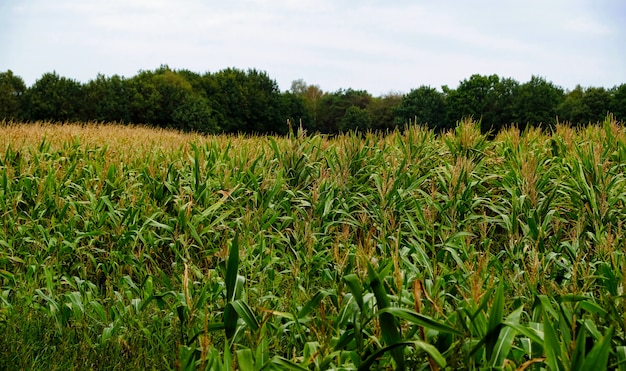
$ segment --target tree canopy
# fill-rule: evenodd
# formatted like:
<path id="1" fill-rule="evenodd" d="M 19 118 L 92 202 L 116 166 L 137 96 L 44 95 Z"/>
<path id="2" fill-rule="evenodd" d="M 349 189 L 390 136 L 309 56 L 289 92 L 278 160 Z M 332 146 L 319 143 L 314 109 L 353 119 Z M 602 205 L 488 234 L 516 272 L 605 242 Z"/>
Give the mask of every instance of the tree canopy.
<path id="1" fill-rule="evenodd" d="M 444 131 L 455 127 L 458 122 L 469 117 L 480 121 L 482 131 L 494 133 L 508 125 L 550 127 L 559 121 L 577 125 L 585 125 L 603 120 L 609 112 L 622 121 L 626 116 L 626 83 L 611 88 L 578 86 L 569 92 L 542 77 L 535 76 L 523 83 L 496 75 L 473 75 L 461 81 L 457 88 L 421 86 L 405 94 L 392 93 L 376 98 L 365 90 L 342 89 L 332 92 L 323 91 L 318 85 L 310 84 L 301 79 L 294 80 L 289 91 L 281 92 L 276 82 L 266 72 L 254 69 L 227 68 L 216 72 L 202 74 L 186 70 L 174 70 L 164 65 L 152 71 L 141 71 L 129 78 L 99 75 L 86 83 L 60 76 L 55 72 L 45 73 L 30 88 L 10 70 L 0 73 L 0 119 L 27 121 L 43 120 L 56 122 L 77 121 L 122 122 L 206 133 L 286 134 L 289 129 L 288 123 L 301 126 L 308 131 L 332 134 L 349 130 L 369 130 L 386 131 L 409 124 L 425 125 L 436 131 Z"/>
<path id="2" fill-rule="evenodd" d="M 7 72 L 0 73 L 0 118 L 2 117 L 8 119 L 14 119 L 18 120 L 23 118 L 23 113 L 21 105 L 22 97 L 26 90 L 26 86 L 21 78 L 14 75 L 12 71 L 8 70 Z"/>

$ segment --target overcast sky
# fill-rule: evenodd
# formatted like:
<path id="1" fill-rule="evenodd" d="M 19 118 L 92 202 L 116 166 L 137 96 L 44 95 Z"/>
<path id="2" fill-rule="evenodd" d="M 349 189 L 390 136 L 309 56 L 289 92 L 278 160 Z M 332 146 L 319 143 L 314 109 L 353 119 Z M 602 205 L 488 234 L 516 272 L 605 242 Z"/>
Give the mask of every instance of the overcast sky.
<path id="1" fill-rule="evenodd" d="M 141 70 L 154 70 L 164 63 L 175 69 L 188 69 L 198 73 L 215 72 L 228 67 L 263 69 L 285 91 L 296 78 L 318 85 L 326 92 L 341 88 L 364 89 L 376 96 L 392 91 L 405 93 L 422 85 L 456 87 L 460 81 L 474 74 L 495 74 L 525 82 L 533 75 L 541 76 L 566 89 L 573 89 L 576 84 L 608 88 L 626 82 L 626 0 L 438 0 L 428 1 L 406 0 L 127 0 L 0 0 L 0 72 L 11 70 L 30 86 L 44 73 L 56 71 L 59 75 L 86 82 L 99 74 L 131 77 Z"/>

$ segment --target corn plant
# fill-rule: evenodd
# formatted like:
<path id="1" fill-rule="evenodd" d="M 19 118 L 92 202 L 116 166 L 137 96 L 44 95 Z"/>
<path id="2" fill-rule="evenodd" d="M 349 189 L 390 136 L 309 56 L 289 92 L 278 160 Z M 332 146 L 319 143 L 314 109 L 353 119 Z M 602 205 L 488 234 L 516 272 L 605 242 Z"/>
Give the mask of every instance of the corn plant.
<path id="1" fill-rule="evenodd" d="M 464 120 L 453 130 L 440 134 L 414 125 L 385 134 L 351 133 L 330 137 L 291 132 L 287 137 L 205 136 L 139 127 L 97 124 L 8 123 L 0 126 L 0 315 L 0 369 L 141 368 L 240 370 L 493 369 L 626 369 L 624 302 L 626 259 L 624 250 L 626 131 L 610 116 L 603 123 L 579 129 L 560 124 L 547 130 L 510 128 L 484 136 L 477 121 Z"/>

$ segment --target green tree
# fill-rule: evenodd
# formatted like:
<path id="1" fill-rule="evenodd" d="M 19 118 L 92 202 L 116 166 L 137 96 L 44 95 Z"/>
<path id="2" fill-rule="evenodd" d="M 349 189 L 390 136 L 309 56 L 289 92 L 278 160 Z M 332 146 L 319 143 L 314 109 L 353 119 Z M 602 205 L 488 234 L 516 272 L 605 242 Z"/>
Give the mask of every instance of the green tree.
<path id="1" fill-rule="evenodd" d="M 277 83 L 264 72 L 253 69 L 246 71 L 233 68 L 229 68 L 213 74 L 204 75 L 205 81 L 206 94 L 213 108 L 219 112 L 216 116 L 220 127 L 227 132 L 264 133 L 285 133 L 287 129 L 286 124 L 287 117 L 282 116 L 282 99 Z"/>
<path id="2" fill-rule="evenodd" d="M 124 78 L 117 75 L 109 77 L 99 74 L 95 79 L 90 81 L 83 86 L 84 104 L 81 111 L 84 120 L 88 121 L 92 120 L 108 122 L 124 122 L 128 123 L 132 121 L 130 105 L 130 92 L 128 87 L 128 83 Z"/>
<path id="3" fill-rule="evenodd" d="M 202 88 L 203 84 L 202 79 L 188 71 L 179 72 L 172 70 L 167 66 L 162 66 L 154 71 L 142 71 L 127 83 L 131 122 L 148 124 L 160 127 L 173 128 L 181 130 L 208 133 L 214 133 L 220 130 L 210 102 L 206 97 L 205 92 Z"/>
<path id="4" fill-rule="evenodd" d="M 71 121 L 77 121 L 81 119 L 81 111 L 83 103 L 82 87 L 80 83 L 74 80 L 59 76 L 56 72 L 51 73 L 46 73 L 29 88 L 24 94 L 25 108 L 25 114 L 26 118 L 34 121 L 39 120 L 46 120 L 62 122 Z"/>
<path id="5" fill-rule="evenodd" d="M 325 94 L 318 85 L 309 85 L 301 79 L 292 81 L 290 92 L 303 100 L 304 106 L 307 111 L 311 121 L 309 127 L 313 130 L 319 130 L 319 126 L 318 119 L 320 115 L 320 111 L 321 107 L 320 103 L 322 98 Z"/>
<path id="6" fill-rule="evenodd" d="M 578 84 L 574 89 L 565 93 L 564 98 L 557 108 L 557 112 L 559 120 L 573 124 L 576 124 L 583 121 L 588 114 L 584 108 L 582 103 L 582 99 L 584 94 L 583 88 Z"/>
<path id="7" fill-rule="evenodd" d="M 584 123 L 598 123 L 604 120 L 611 109 L 611 93 L 603 87 L 590 87 L 586 89 L 582 98 L 582 103 L 588 110 L 589 114 Z"/>
<path id="8" fill-rule="evenodd" d="M 610 111 L 615 115 L 616 119 L 625 122 L 626 120 L 626 83 L 615 87 L 611 89 L 611 94 Z"/>
<path id="9" fill-rule="evenodd" d="M 449 89 L 447 86 L 442 87 L 446 98 L 446 114 L 447 120 L 446 127 L 454 125 L 463 118 L 470 117 L 481 121 L 481 130 L 484 132 L 495 132 L 507 123 L 501 115 L 505 110 L 504 106 L 506 103 L 502 95 L 505 90 L 501 88 L 500 78 L 496 75 L 484 76 L 476 74 L 461 82 L 456 90 Z"/>
<path id="10" fill-rule="evenodd" d="M 190 85 L 192 89 L 195 93 L 202 93 L 201 95 L 205 96 L 205 89 L 203 76 L 201 74 L 191 71 L 187 69 L 182 69 L 180 70 L 176 70 L 176 74 L 184 78 Z"/>
<path id="11" fill-rule="evenodd" d="M 564 101 L 564 93 L 562 88 L 556 86 L 551 82 L 547 81 L 543 78 L 536 76 L 532 76 L 530 81 L 523 84 L 518 88 L 514 103 L 515 111 L 515 121 L 522 127 L 529 125 L 535 126 L 540 125 L 552 126 L 556 121 L 558 107 Z"/>
<path id="12" fill-rule="evenodd" d="M 157 86 L 154 76 L 156 72 L 148 71 L 141 71 L 128 81 L 128 91 L 131 122 L 137 124 L 145 124 L 159 126 L 166 126 L 167 122 L 162 105 L 163 97 Z"/>
<path id="13" fill-rule="evenodd" d="M 367 109 L 363 108 L 354 105 L 347 108 L 339 124 L 339 129 L 341 132 L 354 131 L 361 131 L 361 132 L 369 130 L 371 127 L 371 118 L 369 113 Z"/>
<path id="14" fill-rule="evenodd" d="M 411 90 L 408 94 L 403 97 L 401 103 L 394 111 L 395 121 L 396 125 L 403 125 L 412 122 L 429 127 L 440 131 L 452 127 L 446 120 L 446 113 L 445 98 L 443 94 L 435 89 L 428 86 L 421 86 L 420 88 Z"/>
<path id="15" fill-rule="evenodd" d="M 192 92 L 185 92 L 178 103 L 173 109 L 171 116 L 173 127 L 180 130 L 207 133 L 219 133 L 219 127 L 212 113 L 212 110 L 207 99 L 199 95 Z"/>
<path id="16" fill-rule="evenodd" d="M 157 124 L 162 127 L 173 127 L 175 128 L 184 123 L 180 122 L 177 123 L 173 121 L 174 113 L 184 111 L 181 107 L 189 108 L 193 105 L 194 99 L 190 98 L 193 96 L 193 89 L 191 85 L 184 76 L 163 66 L 161 69 L 157 70 L 153 78 L 155 83 L 156 88 L 160 95 L 161 99 L 160 106 L 161 112 L 158 118 Z M 187 115 L 176 115 L 181 118 Z"/>
<path id="17" fill-rule="evenodd" d="M 519 92 L 520 85 L 519 82 L 511 78 L 502 78 L 495 87 L 496 103 L 493 107 L 494 115 L 496 121 L 498 125 L 498 130 L 508 125 L 518 123 L 516 122 L 515 107 L 515 100 Z"/>
<path id="18" fill-rule="evenodd" d="M 599 88 L 591 87 L 584 89 L 578 84 L 573 90 L 565 94 L 564 99 L 558 107 L 557 111 L 560 119 L 574 125 L 580 126 L 592 123 L 602 122 L 606 116 L 608 112 L 612 110 L 612 93 L 604 88 Z"/>
<path id="19" fill-rule="evenodd" d="M 26 87 L 21 77 L 14 75 L 12 71 L 8 70 L 9 71 L 0 73 L 0 119 L 6 119 L 19 120 L 23 118 L 22 105 L 22 98 L 26 90 Z"/>
<path id="20" fill-rule="evenodd" d="M 393 129 L 397 126 L 395 119 L 395 111 L 402 101 L 403 95 L 396 93 L 391 93 L 378 97 L 373 97 L 368 107 L 368 110 L 370 114 L 372 125 L 372 130 L 379 131 L 387 131 Z"/>
<path id="21" fill-rule="evenodd" d="M 310 113 L 305 106 L 305 103 L 302 97 L 291 92 L 288 91 L 281 94 L 282 107 L 281 110 L 282 112 L 281 117 L 286 117 L 290 122 L 294 131 L 301 125 L 304 130 L 313 131 L 314 129 L 310 115 Z"/>
<path id="22" fill-rule="evenodd" d="M 302 79 L 298 79 L 292 81 L 290 89 L 289 89 L 291 93 L 296 95 L 299 96 L 303 96 L 305 95 L 308 88 L 308 84 Z"/>
<path id="23" fill-rule="evenodd" d="M 346 90 L 340 89 L 337 92 L 325 94 L 320 101 L 320 111 L 318 121 L 319 125 L 318 130 L 325 133 L 337 133 L 340 129 L 340 124 L 348 108 L 354 106 L 363 109 L 367 109 L 372 99 L 371 95 L 365 91 L 349 89 Z"/>

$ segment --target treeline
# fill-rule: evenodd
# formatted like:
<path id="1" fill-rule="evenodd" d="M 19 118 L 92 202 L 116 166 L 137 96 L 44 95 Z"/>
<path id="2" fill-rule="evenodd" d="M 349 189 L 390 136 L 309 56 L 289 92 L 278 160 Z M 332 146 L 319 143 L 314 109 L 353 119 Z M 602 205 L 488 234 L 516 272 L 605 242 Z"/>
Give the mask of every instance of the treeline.
<path id="1" fill-rule="evenodd" d="M 444 85 L 440 90 L 424 85 L 405 94 L 391 94 L 375 97 L 363 90 L 343 89 L 333 92 L 325 92 L 319 87 L 296 79 L 288 91 L 281 92 L 276 82 L 264 72 L 252 68 L 246 71 L 230 68 L 213 73 L 200 74 L 187 70 L 173 70 L 164 65 L 153 71 L 142 71 L 130 78 L 100 75 L 85 84 L 54 73 L 46 73 L 28 88 L 22 79 L 9 71 L 0 73 L 0 119 L 19 121 L 75 121 L 122 122 L 206 133 L 258 133 L 283 134 L 288 131 L 287 121 L 313 132 L 335 133 L 354 129 L 384 131 L 410 123 L 426 125 L 438 131 L 454 127 L 459 120 L 469 116 L 480 121 L 483 131 L 495 132 L 514 123 L 522 129 L 528 125 L 552 126 L 557 120 L 575 125 L 584 125 L 601 121 L 611 112 L 619 120 L 626 118 L 626 83 L 607 89 L 603 87 L 580 87 L 567 91 L 540 77 L 533 76 L 529 82 L 521 83 L 508 77 L 474 75 L 462 81 L 455 90 Z"/>

